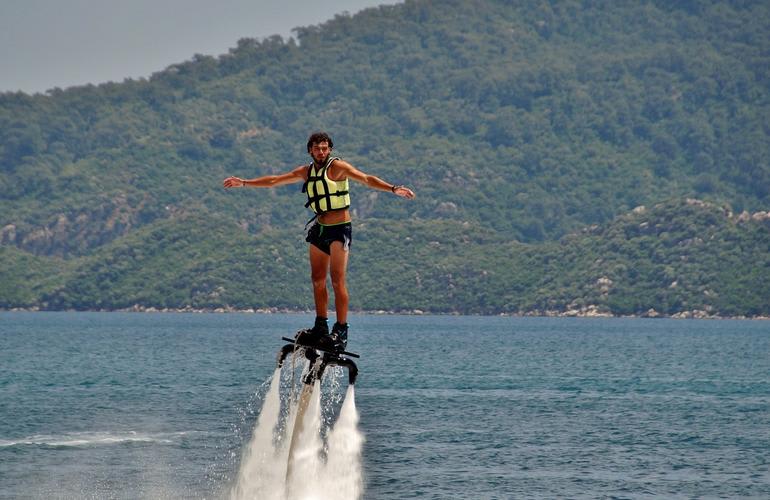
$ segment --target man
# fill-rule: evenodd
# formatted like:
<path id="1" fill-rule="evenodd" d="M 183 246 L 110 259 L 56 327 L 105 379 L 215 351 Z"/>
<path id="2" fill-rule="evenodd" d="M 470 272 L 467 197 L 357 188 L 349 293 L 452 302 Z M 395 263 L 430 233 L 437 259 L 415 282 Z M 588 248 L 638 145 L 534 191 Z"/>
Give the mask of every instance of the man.
<path id="1" fill-rule="evenodd" d="M 249 179 L 230 177 L 224 180 L 224 188 L 243 187 L 273 187 L 294 183 L 304 182 L 303 190 L 307 195 L 306 207 L 310 207 L 316 215 L 306 237 L 309 244 L 309 257 L 316 314 L 315 324 L 312 328 L 299 332 L 297 341 L 339 351 L 346 349 L 348 332 L 347 316 L 349 299 L 346 284 L 346 271 L 352 235 L 349 186 L 350 179 L 374 189 L 391 192 L 403 198 L 411 199 L 416 196 L 412 190 L 404 186 L 390 184 L 375 176 L 364 173 L 342 159 L 331 156 L 334 141 L 325 132 L 318 132 L 311 135 L 307 143 L 307 150 L 313 161 L 280 175 L 270 175 Z M 335 299 L 336 320 L 330 335 L 328 327 L 328 306 L 327 275 L 330 275 Z"/>

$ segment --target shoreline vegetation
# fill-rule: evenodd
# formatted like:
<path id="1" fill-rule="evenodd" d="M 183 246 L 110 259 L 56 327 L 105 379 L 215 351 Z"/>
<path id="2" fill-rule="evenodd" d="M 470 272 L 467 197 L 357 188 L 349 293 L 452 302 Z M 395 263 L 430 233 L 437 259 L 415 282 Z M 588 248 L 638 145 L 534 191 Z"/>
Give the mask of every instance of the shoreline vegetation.
<path id="1" fill-rule="evenodd" d="M 748 320 L 770 320 L 770 316 L 764 315 L 747 316 L 743 315 L 728 316 L 716 314 L 712 314 L 702 310 L 684 311 L 672 314 L 662 314 L 652 309 L 644 314 L 630 315 L 615 314 L 600 310 L 596 307 L 590 306 L 579 310 L 557 311 L 531 311 L 516 313 L 502 312 L 495 314 L 479 314 L 455 312 L 445 312 L 425 311 L 420 309 L 404 310 L 350 310 L 352 315 L 362 315 L 453 316 L 474 316 L 525 317 L 623 318 L 672 319 Z M 119 309 L 59 310 L 36 308 L 14 308 L 4 309 L 0 308 L 0 312 L 120 312 L 143 313 L 177 313 L 210 314 L 237 313 L 242 314 L 313 314 L 312 310 L 308 309 L 268 308 L 236 308 L 232 307 L 200 308 L 187 307 L 183 308 L 160 308 L 135 305 L 130 308 Z"/>

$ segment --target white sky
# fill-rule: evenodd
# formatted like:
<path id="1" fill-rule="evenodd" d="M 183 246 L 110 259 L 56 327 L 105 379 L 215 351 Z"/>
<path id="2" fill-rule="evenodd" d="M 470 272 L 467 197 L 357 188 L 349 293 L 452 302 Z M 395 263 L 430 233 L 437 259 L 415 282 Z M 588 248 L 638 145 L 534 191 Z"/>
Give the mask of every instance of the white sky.
<path id="1" fill-rule="evenodd" d="M 0 0 L 0 92 L 21 90 L 28 93 L 41 92 L 54 87 L 62 88 L 89 83 L 97 84 L 109 81 L 122 82 L 124 78 L 145 77 L 170 65 L 188 60 L 195 54 L 218 56 L 235 47 L 239 38 L 263 38 L 276 34 L 289 38 L 292 28 L 320 24 L 345 11 L 353 14 L 365 8 L 385 4 L 397 4 L 398 0 L 26 0 Z"/>

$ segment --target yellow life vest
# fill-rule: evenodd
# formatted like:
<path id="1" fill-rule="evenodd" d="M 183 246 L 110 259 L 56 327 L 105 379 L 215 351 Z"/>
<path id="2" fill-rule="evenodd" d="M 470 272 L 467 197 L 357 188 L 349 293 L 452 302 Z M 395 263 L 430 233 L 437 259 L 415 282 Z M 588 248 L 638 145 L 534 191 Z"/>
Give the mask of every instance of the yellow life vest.
<path id="1" fill-rule="evenodd" d="M 308 178 L 302 190 L 307 194 L 308 200 L 305 206 L 310 208 L 317 214 L 335 210 L 344 209 L 350 207 L 349 184 L 348 179 L 340 181 L 335 181 L 329 178 L 327 174 L 328 168 L 334 160 L 340 159 L 336 157 L 330 157 L 321 168 L 317 168 L 315 162 L 310 164 L 308 172 Z"/>

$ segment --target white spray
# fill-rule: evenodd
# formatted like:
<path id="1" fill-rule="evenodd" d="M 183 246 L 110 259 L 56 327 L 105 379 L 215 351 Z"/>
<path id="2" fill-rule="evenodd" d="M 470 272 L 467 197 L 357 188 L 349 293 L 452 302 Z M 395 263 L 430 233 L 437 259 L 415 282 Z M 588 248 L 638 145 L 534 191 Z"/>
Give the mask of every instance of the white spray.
<path id="1" fill-rule="evenodd" d="M 285 474 L 285 462 L 277 459 L 278 452 L 274 444 L 274 431 L 278 422 L 280 411 L 280 367 L 272 375 L 272 380 L 250 442 L 247 446 L 243 455 L 236 485 L 231 492 L 231 500 L 251 499 L 280 500 L 284 499 L 283 478 Z"/>
<path id="2" fill-rule="evenodd" d="M 287 498 L 307 499 L 316 498 L 319 482 L 322 477 L 323 464 L 321 458 L 323 443 L 320 436 L 321 424 L 320 381 L 316 381 L 311 394 L 310 392 L 300 395 L 300 401 L 305 394 L 309 397 L 309 405 L 305 414 L 298 412 L 296 418 L 304 417 L 300 425 L 295 425 L 293 432 L 298 433 L 293 444 L 294 449 L 288 458 L 288 469 L 286 477 L 287 487 Z"/>
<path id="3" fill-rule="evenodd" d="M 281 426 L 280 367 L 274 374 L 251 439 L 245 450 L 235 487 L 231 490 L 231 500 L 261 499 L 274 500 L 357 500 L 363 497 L 362 449 L 364 437 L 358 428 L 359 416 L 355 404 L 354 386 L 349 386 L 336 423 L 328 433 L 326 446 L 324 447 L 320 380 L 316 381 L 310 394 L 310 386 L 303 391 L 308 398 L 306 411 L 300 411 L 301 422 L 296 427 L 294 422 L 302 395 L 295 401 L 288 401 L 291 406 L 288 418 Z M 288 457 L 292 439 L 295 439 L 292 456 Z M 290 436 L 294 429 L 299 433 L 296 437 Z"/>
<path id="4" fill-rule="evenodd" d="M 348 389 L 337 421 L 328 438 L 328 445 L 327 462 L 325 466 L 325 473 L 322 479 L 322 491 L 333 494 L 324 498 L 358 499 L 363 497 L 362 448 L 364 441 L 364 435 L 358 430 L 359 415 L 355 405 L 355 395 L 354 386 L 350 385 Z"/>

